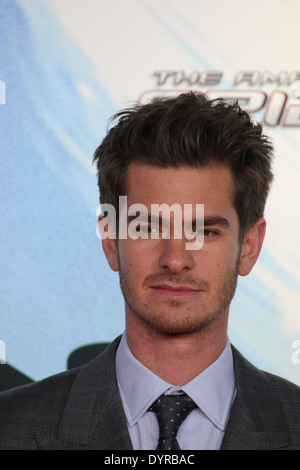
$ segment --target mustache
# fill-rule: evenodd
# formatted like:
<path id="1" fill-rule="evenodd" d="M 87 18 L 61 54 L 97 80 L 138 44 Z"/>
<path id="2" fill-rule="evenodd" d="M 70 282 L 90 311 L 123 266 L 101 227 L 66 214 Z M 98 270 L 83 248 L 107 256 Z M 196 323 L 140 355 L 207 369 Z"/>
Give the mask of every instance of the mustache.
<path id="1" fill-rule="evenodd" d="M 175 286 L 182 286 L 196 290 L 207 291 L 209 290 L 209 283 L 202 279 L 195 279 L 188 274 L 179 274 L 173 275 L 175 274 L 158 273 L 154 273 L 149 275 L 144 279 L 143 286 L 150 286 L 156 284 L 170 283 Z"/>

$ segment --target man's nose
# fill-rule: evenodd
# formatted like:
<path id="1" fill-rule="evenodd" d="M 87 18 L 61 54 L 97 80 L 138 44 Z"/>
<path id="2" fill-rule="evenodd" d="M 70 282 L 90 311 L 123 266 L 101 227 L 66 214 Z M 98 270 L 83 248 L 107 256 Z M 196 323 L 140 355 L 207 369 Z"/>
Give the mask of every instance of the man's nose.
<path id="1" fill-rule="evenodd" d="M 170 271 L 176 274 L 180 273 L 183 270 L 189 270 L 193 268 L 194 262 L 192 255 L 190 250 L 186 250 L 186 242 L 185 238 L 179 239 L 170 238 L 170 239 L 161 240 L 162 248 L 160 259 L 160 264 L 161 268 L 169 268 Z"/>

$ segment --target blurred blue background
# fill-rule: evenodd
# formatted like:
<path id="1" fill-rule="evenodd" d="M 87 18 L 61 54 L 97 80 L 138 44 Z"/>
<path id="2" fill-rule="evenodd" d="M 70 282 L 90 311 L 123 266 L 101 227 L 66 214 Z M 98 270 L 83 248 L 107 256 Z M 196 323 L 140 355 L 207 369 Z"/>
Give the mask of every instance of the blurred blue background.
<path id="1" fill-rule="evenodd" d="M 157 83 L 155 72 L 163 70 L 184 71 L 186 77 L 194 71 L 222 71 L 221 83 L 207 87 L 213 91 L 233 89 L 260 90 L 269 98 L 274 90 L 284 90 L 288 97 L 287 104 L 299 105 L 299 81 L 285 79 L 281 84 L 276 74 L 283 70 L 288 71 L 287 78 L 299 65 L 298 29 L 299 1 L 253 1 L 244 11 L 243 2 L 213 0 L 208 4 L 204 1 L 156 0 L 152 1 L 132 0 L 126 2 L 97 0 L 0 0 L 1 49 L 0 54 L 0 79 L 3 85 L 0 100 L 0 131 L 1 153 L 0 178 L 1 223 L 0 232 L 0 339 L 5 342 L 7 362 L 34 380 L 65 370 L 69 354 L 81 345 L 110 341 L 124 330 L 124 305 L 119 289 L 118 275 L 109 269 L 96 234 L 98 191 L 92 160 L 94 151 L 104 137 L 109 117 L 118 110 L 148 94 L 171 90 L 195 89 L 207 92 L 205 84 L 169 79 L 163 86 Z M 268 232 L 263 252 L 256 267 L 248 277 L 240 279 L 237 293 L 232 305 L 229 332 L 230 340 L 256 365 L 300 384 L 300 365 L 292 360 L 293 342 L 300 339 L 299 302 L 300 258 L 299 169 L 300 126 L 284 127 L 284 115 L 276 126 L 264 126 L 273 139 L 277 156 L 275 167 L 276 180 L 267 207 Z M 240 70 L 269 71 L 274 75 L 274 81 L 234 84 L 234 78 Z M 257 119 L 264 120 L 265 107 L 253 115 Z"/>

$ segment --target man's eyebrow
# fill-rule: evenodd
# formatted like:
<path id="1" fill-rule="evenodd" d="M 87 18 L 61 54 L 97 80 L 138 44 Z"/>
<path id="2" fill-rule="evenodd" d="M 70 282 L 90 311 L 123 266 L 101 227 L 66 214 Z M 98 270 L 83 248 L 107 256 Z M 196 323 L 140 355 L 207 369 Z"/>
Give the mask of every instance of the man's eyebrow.
<path id="1" fill-rule="evenodd" d="M 158 216 L 149 214 L 139 213 L 140 214 L 132 215 L 127 215 L 127 224 L 128 226 L 131 222 L 132 221 L 138 219 L 140 222 L 145 223 L 151 225 L 151 224 L 155 224 L 159 226 L 162 226 L 165 221 L 161 216 Z"/>
<path id="2" fill-rule="evenodd" d="M 127 215 L 127 223 L 129 223 L 134 220 L 138 219 L 145 222 L 151 222 L 151 216 L 147 214 L 139 213 L 139 211 L 138 210 L 136 215 Z"/>
<path id="3" fill-rule="evenodd" d="M 212 226 L 219 225 L 224 227 L 225 228 L 229 227 L 230 225 L 230 224 L 229 220 L 223 217 L 219 216 L 206 216 L 208 217 L 204 217 L 204 226 Z"/>
<path id="4" fill-rule="evenodd" d="M 204 220 L 200 219 L 193 219 L 192 221 L 192 225 L 200 225 L 204 222 L 204 226 L 213 226 L 218 225 L 223 227 L 226 228 L 230 226 L 230 224 L 229 220 L 223 217 L 219 216 L 207 216 L 203 218 L 205 219 Z M 150 214 L 149 215 L 143 214 L 139 214 L 139 219 L 149 223 L 159 223 L 163 222 L 161 216 L 157 217 Z M 137 217 L 137 215 L 128 215 L 127 217 L 127 221 L 128 225 L 133 219 L 134 221 Z"/>

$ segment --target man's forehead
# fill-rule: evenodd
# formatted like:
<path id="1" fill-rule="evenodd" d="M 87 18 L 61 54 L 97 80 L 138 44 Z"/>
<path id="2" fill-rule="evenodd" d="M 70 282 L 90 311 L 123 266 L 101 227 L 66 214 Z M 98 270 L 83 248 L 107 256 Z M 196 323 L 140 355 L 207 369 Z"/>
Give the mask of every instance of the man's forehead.
<path id="1" fill-rule="evenodd" d="M 224 198 L 229 198 L 233 203 L 233 190 L 234 186 L 231 171 L 225 166 L 217 165 L 213 165 L 197 168 L 186 166 L 160 168 L 149 165 L 137 163 L 132 163 L 128 169 L 126 177 L 126 193 L 129 198 L 132 194 L 133 197 L 139 196 L 145 198 L 152 198 L 154 203 L 171 203 L 171 201 L 180 203 L 187 202 L 201 202 L 192 199 L 202 198 L 206 199 L 219 197 Z"/>

